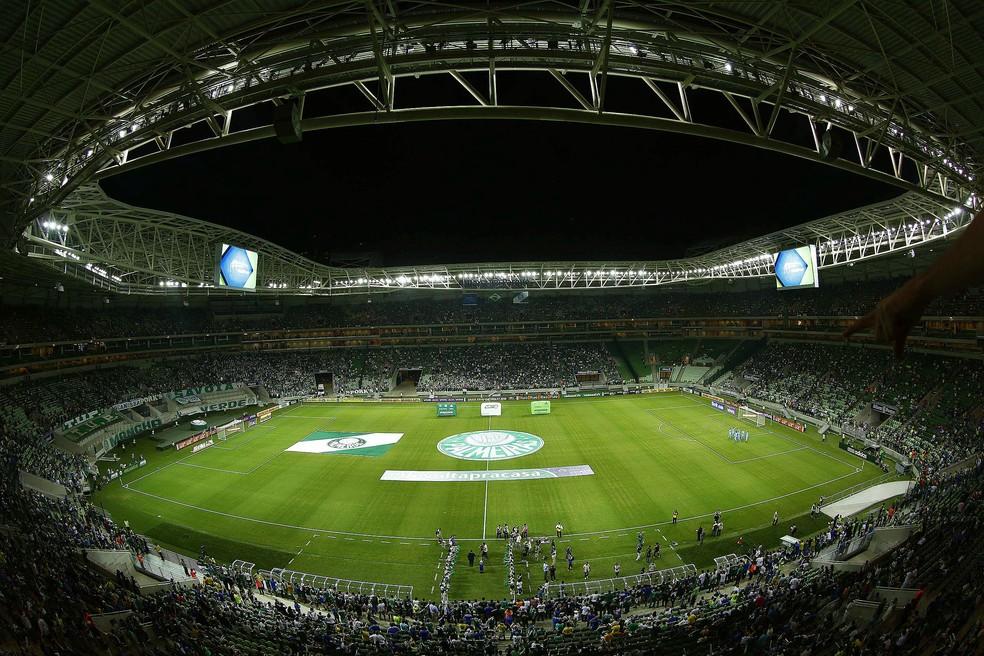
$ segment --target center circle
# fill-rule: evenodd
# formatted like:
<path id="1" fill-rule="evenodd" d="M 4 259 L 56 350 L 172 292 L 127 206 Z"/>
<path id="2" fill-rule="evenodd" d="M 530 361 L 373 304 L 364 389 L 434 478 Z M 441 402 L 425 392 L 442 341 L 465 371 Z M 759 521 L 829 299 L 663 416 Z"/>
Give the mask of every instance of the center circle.
<path id="1" fill-rule="evenodd" d="M 541 449 L 544 443 L 540 437 L 528 433 L 508 430 L 484 430 L 455 434 L 441 440 L 437 445 L 437 449 L 445 455 L 459 459 L 477 461 L 487 461 L 511 459 L 531 454 Z"/>

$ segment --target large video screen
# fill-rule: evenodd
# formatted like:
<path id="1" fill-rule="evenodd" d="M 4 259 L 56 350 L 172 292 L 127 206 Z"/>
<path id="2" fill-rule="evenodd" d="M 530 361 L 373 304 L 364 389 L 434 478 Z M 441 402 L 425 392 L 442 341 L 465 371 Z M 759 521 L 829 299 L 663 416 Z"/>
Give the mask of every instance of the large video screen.
<path id="1" fill-rule="evenodd" d="M 775 255 L 774 265 L 777 289 L 799 289 L 819 286 L 819 282 L 817 258 L 817 253 L 815 245 L 810 245 L 782 251 Z"/>
<path id="2" fill-rule="evenodd" d="M 219 251 L 216 269 L 216 282 L 218 286 L 249 290 L 255 290 L 257 274 L 258 256 L 256 252 L 232 245 L 222 244 Z"/>

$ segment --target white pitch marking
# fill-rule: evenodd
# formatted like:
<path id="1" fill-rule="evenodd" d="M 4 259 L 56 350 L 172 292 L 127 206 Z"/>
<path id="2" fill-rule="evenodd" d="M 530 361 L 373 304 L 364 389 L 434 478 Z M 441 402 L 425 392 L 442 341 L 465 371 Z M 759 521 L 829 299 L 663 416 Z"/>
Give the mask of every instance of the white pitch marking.
<path id="1" fill-rule="evenodd" d="M 670 542 L 669 546 L 672 551 L 677 555 L 681 562 L 683 562 L 683 558 L 677 551 L 674 546 Z M 662 529 L 656 528 L 657 532 L 663 537 L 663 539 L 669 542 L 668 540 L 661 530 Z"/>
<path id="2" fill-rule="evenodd" d="M 129 491 L 185 508 L 234 519 L 283 528 L 309 531 L 315 530 L 334 538 L 331 534 L 365 536 L 376 538 L 405 539 L 414 539 L 428 542 L 418 542 L 419 546 L 427 547 L 431 537 L 416 538 L 411 536 L 377 535 L 342 531 L 287 524 L 238 515 L 203 507 L 132 488 L 126 483 L 122 485 Z M 727 509 L 721 510 L 723 514 L 770 503 L 828 485 L 857 474 L 853 466 L 851 472 L 792 492 Z M 582 533 L 573 533 L 568 537 L 592 536 L 629 530 L 634 531 L 673 524 L 671 520 L 636 526 Z M 702 514 L 680 518 L 679 521 L 689 521 L 713 516 L 713 511 Z M 458 541 L 480 541 L 482 538 L 458 538 Z"/>
<path id="3" fill-rule="evenodd" d="M 483 513 L 482 536 L 482 541 L 486 541 L 487 525 L 488 492 L 489 482 L 487 479 L 485 482 L 484 498 Z M 488 429 L 491 430 L 492 419 L 489 415 L 488 422 Z M 490 466 L 490 461 L 486 459 L 486 470 L 488 473 Z"/>
<path id="4" fill-rule="evenodd" d="M 182 466 L 203 469 L 211 471 L 233 474 L 240 475 L 245 475 L 248 473 L 241 471 L 210 467 L 191 463 L 181 462 L 177 462 L 173 464 L 178 464 Z"/>

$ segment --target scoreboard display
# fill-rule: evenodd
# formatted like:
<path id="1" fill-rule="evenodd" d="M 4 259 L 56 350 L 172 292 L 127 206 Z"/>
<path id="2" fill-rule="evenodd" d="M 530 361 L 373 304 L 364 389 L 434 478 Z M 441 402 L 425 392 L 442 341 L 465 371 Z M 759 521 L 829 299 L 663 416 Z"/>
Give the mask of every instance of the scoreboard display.
<path id="1" fill-rule="evenodd" d="M 774 255 L 774 265 L 776 284 L 777 289 L 786 290 L 790 289 L 815 288 L 819 286 L 817 251 L 815 244 L 782 251 Z"/>
<path id="2" fill-rule="evenodd" d="M 437 417 L 453 417 L 457 415 L 457 403 L 441 402 L 437 404 Z"/>

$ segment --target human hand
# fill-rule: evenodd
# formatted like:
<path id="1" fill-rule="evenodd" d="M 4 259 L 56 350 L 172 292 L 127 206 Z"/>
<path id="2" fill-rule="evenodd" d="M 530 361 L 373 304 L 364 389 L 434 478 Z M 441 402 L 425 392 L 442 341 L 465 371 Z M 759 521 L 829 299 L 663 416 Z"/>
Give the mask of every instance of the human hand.
<path id="1" fill-rule="evenodd" d="M 880 343 L 892 343 L 897 357 L 902 357 L 906 339 L 914 324 L 919 321 L 929 300 L 922 277 L 916 277 L 879 302 L 875 309 L 851 324 L 842 334 L 845 339 L 862 330 L 869 329 L 873 330 L 875 340 Z"/>

